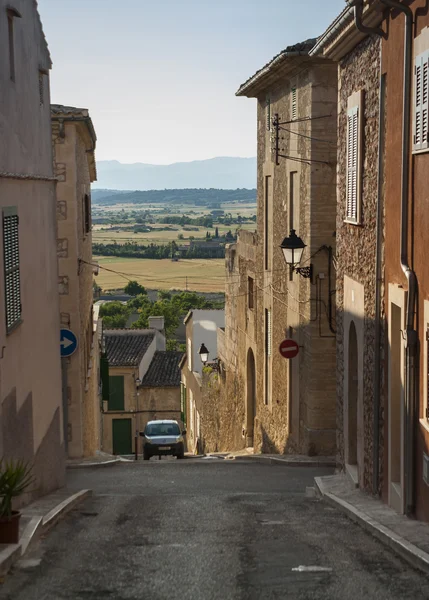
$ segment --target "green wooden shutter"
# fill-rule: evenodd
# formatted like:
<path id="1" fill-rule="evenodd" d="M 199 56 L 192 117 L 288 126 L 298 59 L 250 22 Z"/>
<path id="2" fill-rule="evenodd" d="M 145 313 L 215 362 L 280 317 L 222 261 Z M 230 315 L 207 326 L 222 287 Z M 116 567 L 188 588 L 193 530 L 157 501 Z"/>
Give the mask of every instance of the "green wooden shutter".
<path id="1" fill-rule="evenodd" d="M 109 401 L 108 406 L 109 410 L 124 410 L 124 376 L 109 376 Z"/>
<path id="2" fill-rule="evenodd" d="M 3 208 L 3 234 L 4 256 L 5 296 L 6 322 L 7 332 L 10 332 L 21 320 L 21 301 L 20 278 L 19 239 L 19 220 L 16 208 Z"/>
<path id="3" fill-rule="evenodd" d="M 109 401 L 109 369 L 108 360 L 105 353 L 101 356 L 100 363 L 100 371 L 102 390 L 102 401 Z"/>

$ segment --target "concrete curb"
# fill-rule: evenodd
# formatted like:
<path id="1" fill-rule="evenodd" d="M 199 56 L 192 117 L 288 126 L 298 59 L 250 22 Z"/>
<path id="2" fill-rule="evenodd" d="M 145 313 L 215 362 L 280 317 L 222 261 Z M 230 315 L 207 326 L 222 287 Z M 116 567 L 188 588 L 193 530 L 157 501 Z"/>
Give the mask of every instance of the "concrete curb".
<path id="1" fill-rule="evenodd" d="M 323 492 L 323 484 L 318 476 L 315 479 L 316 488 L 323 498 L 332 506 L 336 508 L 340 508 L 347 516 L 390 548 L 413 566 L 418 568 L 426 574 L 429 574 L 429 554 L 425 552 L 401 536 L 376 521 L 346 501 L 329 492 Z"/>
<path id="2" fill-rule="evenodd" d="M 84 489 L 74 494 L 59 504 L 45 515 L 42 520 L 42 524 L 41 529 L 43 534 L 54 525 L 57 523 L 60 518 L 69 512 L 78 504 L 88 497 L 92 495 L 92 490 L 88 489 Z"/>
<path id="3" fill-rule="evenodd" d="M 68 469 L 80 469 L 84 468 L 105 467 L 109 467 L 113 466 L 118 463 L 125 462 L 131 462 L 127 460 L 115 459 L 113 460 L 112 460 L 101 462 L 84 463 L 72 464 L 67 464 L 66 467 Z"/>
<path id="4" fill-rule="evenodd" d="M 0 577 L 3 578 L 16 561 L 21 557 L 21 544 L 6 545 L 0 544 Z"/>
<path id="5" fill-rule="evenodd" d="M 290 467 L 335 467 L 336 465 L 335 460 L 316 461 L 311 459 L 299 461 L 285 458 L 280 458 L 258 455 L 252 455 L 241 455 L 229 457 L 226 457 L 225 460 L 251 460 L 259 462 L 263 462 L 274 465 L 280 465 Z"/>
<path id="6" fill-rule="evenodd" d="M 32 517 L 23 532 L 18 544 L 10 545 L 0 545 L 0 577 L 4 577 L 10 569 L 25 553 L 31 544 L 51 528 L 64 516 L 69 512 L 78 504 L 92 494 L 92 490 L 84 489 L 70 496 L 56 506 L 44 516 L 36 516 Z"/>

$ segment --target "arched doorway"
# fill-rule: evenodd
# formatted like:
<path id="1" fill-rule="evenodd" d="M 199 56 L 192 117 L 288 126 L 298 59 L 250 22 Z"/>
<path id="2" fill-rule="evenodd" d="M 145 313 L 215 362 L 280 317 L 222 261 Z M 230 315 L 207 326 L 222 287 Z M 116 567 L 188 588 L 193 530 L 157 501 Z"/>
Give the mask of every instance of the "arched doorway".
<path id="1" fill-rule="evenodd" d="M 247 356 L 247 367 L 246 390 L 246 447 L 253 447 L 254 421 L 256 413 L 256 378 L 255 361 L 253 351 L 249 348 Z"/>
<path id="2" fill-rule="evenodd" d="M 349 334 L 348 363 L 348 416 L 347 423 L 348 437 L 346 461 L 348 465 L 355 466 L 357 471 L 358 459 L 358 347 L 356 329 L 353 320 L 350 325 Z"/>

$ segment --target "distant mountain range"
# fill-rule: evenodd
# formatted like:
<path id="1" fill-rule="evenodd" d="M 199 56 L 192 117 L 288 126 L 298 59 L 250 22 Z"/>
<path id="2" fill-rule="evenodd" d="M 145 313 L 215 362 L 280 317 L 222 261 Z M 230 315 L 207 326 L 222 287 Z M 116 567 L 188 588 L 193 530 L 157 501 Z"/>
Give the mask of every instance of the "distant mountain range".
<path id="1" fill-rule="evenodd" d="M 195 206 L 210 206 L 213 208 L 220 208 L 221 203 L 246 203 L 255 204 L 256 209 L 256 189 L 236 189 L 232 190 L 216 189 L 178 189 L 158 190 L 130 191 L 97 189 L 92 191 L 91 196 L 93 205 L 109 206 L 123 204 L 153 204 L 160 203 L 165 204 L 182 205 L 191 204 Z"/>
<path id="2" fill-rule="evenodd" d="M 256 158 L 217 157 L 212 159 L 198 161 L 175 163 L 168 165 L 156 165 L 140 163 L 128 164 L 123 164 L 117 161 L 97 161 L 97 181 L 92 185 L 93 189 L 128 190 L 155 190 L 197 188 L 235 189 L 242 188 L 252 189 L 256 187 Z"/>

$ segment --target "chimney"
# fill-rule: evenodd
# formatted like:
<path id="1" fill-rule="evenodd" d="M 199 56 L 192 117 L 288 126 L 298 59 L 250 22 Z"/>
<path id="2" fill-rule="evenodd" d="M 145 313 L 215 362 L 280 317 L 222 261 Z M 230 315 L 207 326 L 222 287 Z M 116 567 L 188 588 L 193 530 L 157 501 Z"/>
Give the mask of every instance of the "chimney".
<path id="1" fill-rule="evenodd" d="M 162 316 L 150 316 L 148 319 L 149 327 L 150 329 L 154 329 L 158 331 L 163 332 L 164 330 L 164 317 Z"/>

